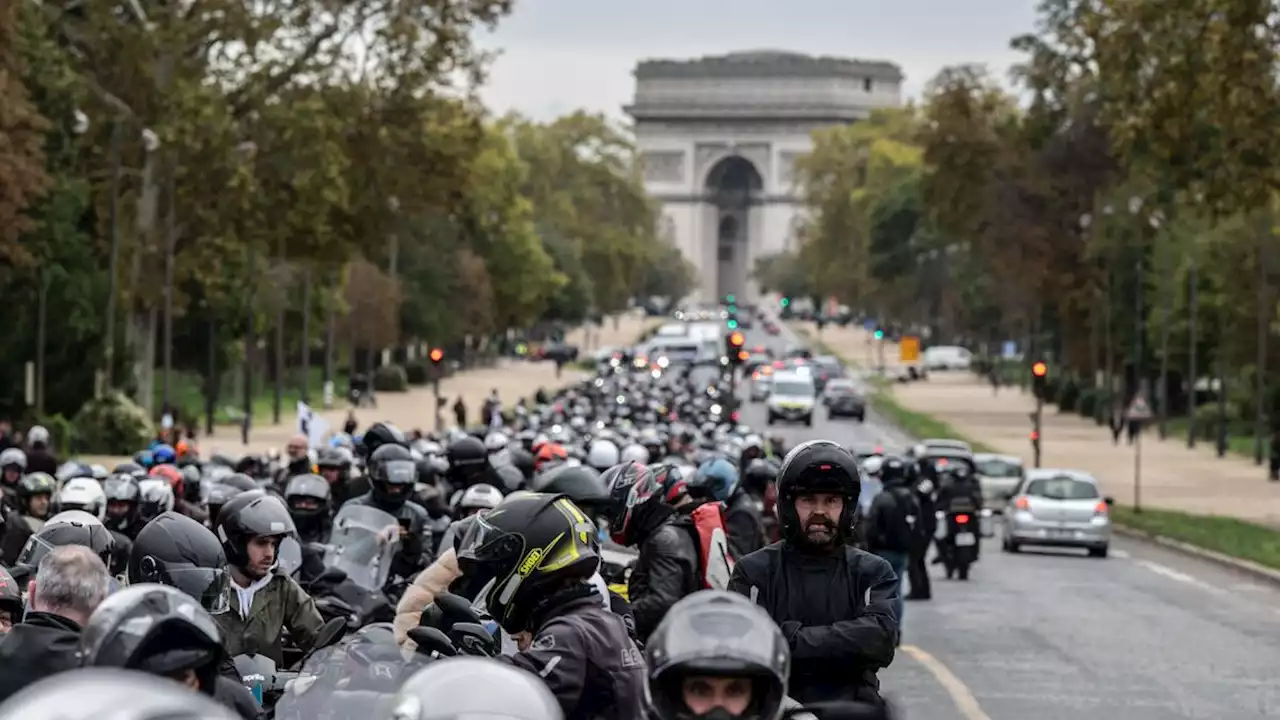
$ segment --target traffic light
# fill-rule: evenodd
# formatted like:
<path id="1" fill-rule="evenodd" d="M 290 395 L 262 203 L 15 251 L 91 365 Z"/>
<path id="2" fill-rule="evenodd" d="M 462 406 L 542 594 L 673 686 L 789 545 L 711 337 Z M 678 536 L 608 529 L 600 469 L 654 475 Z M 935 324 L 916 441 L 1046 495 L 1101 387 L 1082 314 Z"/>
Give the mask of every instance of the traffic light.
<path id="1" fill-rule="evenodd" d="M 727 319 L 727 326 L 730 330 L 734 330 L 738 329 L 739 325 L 738 321 L 733 318 Z"/>
<path id="2" fill-rule="evenodd" d="M 788 297 L 782 297 L 780 301 L 781 307 L 785 308 L 789 306 L 792 300 Z"/>
<path id="3" fill-rule="evenodd" d="M 736 365 L 742 364 L 750 355 L 744 350 L 745 341 L 745 337 L 742 332 L 734 331 L 726 337 L 727 349 L 726 354 L 732 363 Z"/>
<path id="4" fill-rule="evenodd" d="M 882 329 L 877 328 L 874 332 L 874 337 L 878 340 L 882 340 L 885 334 Z"/>
<path id="5" fill-rule="evenodd" d="M 1048 369 L 1046 364 L 1042 361 L 1037 361 L 1031 367 L 1033 382 L 1033 389 L 1035 397 L 1043 399 L 1047 388 L 1047 379 Z"/>
<path id="6" fill-rule="evenodd" d="M 439 348 L 432 348 L 429 352 L 428 356 L 433 365 L 439 365 L 442 361 L 444 357 L 444 351 Z"/>
<path id="7" fill-rule="evenodd" d="M 725 304 L 731 306 L 736 305 L 736 296 L 731 293 L 725 296 Z"/>

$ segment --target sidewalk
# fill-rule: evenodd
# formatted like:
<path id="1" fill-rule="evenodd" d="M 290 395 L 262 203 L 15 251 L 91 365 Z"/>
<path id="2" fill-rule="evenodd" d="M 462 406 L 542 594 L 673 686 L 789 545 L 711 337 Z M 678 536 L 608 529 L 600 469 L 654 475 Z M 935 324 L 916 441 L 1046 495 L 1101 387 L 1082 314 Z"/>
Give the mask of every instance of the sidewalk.
<path id="1" fill-rule="evenodd" d="M 452 405 L 460 395 L 467 407 L 468 420 L 478 419 L 485 398 L 496 388 L 505 408 L 510 408 L 521 398 L 531 398 L 540 386 L 551 392 L 586 378 L 586 374 L 567 365 L 558 379 L 554 363 L 502 360 L 496 367 L 463 372 L 441 381 L 440 393 L 449 402 L 443 410 L 444 428 L 454 425 Z M 413 386 L 405 393 L 377 393 L 378 408 L 357 408 L 355 415 L 362 430 L 377 421 L 391 422 L 407 433 L 415 428 L 428 432 L 435 429 L 435 401 L 432 385 Z M 264 452 L 273 449 L 283 450 L 295 430 L 296 415 L 293 408 L 284 408 L 280 425 L 260 424 L 252 428 L 249 445 L 242 444 L 238 426 L 218 426 L 214 436 L 202 436 L 199 443 L 202 456 L 207 457 L 214 452 L 223 451 L 230 455 Z M 612 318 L 606 318 L 603 326 L 590 330 L 590 345 L 586 341 L 586 330 L 578 327 L 567 334 L 565 342 L 578 345 L 583 359 L 604 347 L 630 346 L 646 330 L 660 320 L 633 314 L 620 316 L 616 330 Z M 340 431 L 350 409 L 345 400 L 338 400 L 335 408 L 316 412 L 336 431 Z M 84 460 L 110 465 L 125 459 L 95 457 Z"/>
<path id="2" fill-rule="evenodd" d="M 1161 442 L 1153 429 L 1146 430 L 1141 441 L 1141 494 L 1143 505 L 1200 514 L 1221 515 L 1280 527 L 1280 483 L 1270 483 L 1265 476 L 1265 468 L 1235 457 L 1218 458 L 1209 443 L 1202 443 L 1190 450 L 1177 437 Z M 901 407 L 944 421 L 962 434 L 1031 463 L 1029 414 L 1035 409 L 1034 397 L 1015 388 L 1002 388 L 994 396 L 991 386 L 969 373 L 931 373 L 927 381 L 894 385 L 891 391 Z M 1042 419 L 1042 466 L 1080 469 L 1091 473 L 1120 504 L 1133 504 L 1135 449 L 1122 440 L 1114 445 L 1109 429 L 1073 413 L 1059 413 L 1056 406 L 1046 405 Z M 868 333 L 858 328 L 827 327 L 821 335 L 822 341 L 850 363 L 863 364 Z M 891 366 L 897 360 L 897 346 L 885 348 L 885 357 Z"/>

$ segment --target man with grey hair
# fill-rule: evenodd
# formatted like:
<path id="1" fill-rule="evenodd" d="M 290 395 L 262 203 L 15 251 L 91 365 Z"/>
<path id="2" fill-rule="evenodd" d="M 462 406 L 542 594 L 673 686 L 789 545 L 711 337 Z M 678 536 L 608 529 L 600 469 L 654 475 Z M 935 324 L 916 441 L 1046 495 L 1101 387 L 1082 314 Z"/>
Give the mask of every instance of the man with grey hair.
<path id="1" fill-rule="evenodd" d="M 110 590 L 110 576 L 102 560 L 89 548 L 77 544 L 52 548 L 39 563 L 36 576 L 29 584 L 26 617 L 0 640 L 0 704 L 27 686 L 48 676 L 80 666 L 77 653 L 81 628 Z"/>

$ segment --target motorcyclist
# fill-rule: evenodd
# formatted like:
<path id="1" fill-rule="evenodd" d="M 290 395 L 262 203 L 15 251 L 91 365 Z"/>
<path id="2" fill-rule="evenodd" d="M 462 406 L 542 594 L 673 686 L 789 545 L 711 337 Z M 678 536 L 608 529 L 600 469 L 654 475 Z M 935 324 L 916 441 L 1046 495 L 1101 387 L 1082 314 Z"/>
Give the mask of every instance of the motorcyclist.
<path id="1" fill-rule="evenodd" d="M 281 500 L 262 491 L 251 491 L 240 494 L 226 504 L 219 515 L 217 534 L 227 558 L 231 582 L 226 593 L 231 610 L 215 617 L 223 631 L 225 647 L 231 657 L 247 653 L 264 654 L 278 665 L 283 664 L 282 630 L 287 629 L 292 643 L 302 650 L 310 648 L 323 622 L 314 602 L 291 577 L 273 572 L 281 538 L 296 535 L 296 529 L 286 507 Z"/>
<path id="2" fill-rule="evenodd" d="M 770 494 L 780 466 L 770 458 L 761 458 L 752 461 L 746 466 L 741 475 L 741 487 L 757 510 L 766 545 L 776 530 L 777 520 L 776 514 L 766 507 L 766 499 Z M 743 557 L 745 553 L 735 556 Z"/>
<path id="3" fill-rule="evenodd" d="M 193 519 L 176 512 L 166 512 L 149 523 L 137 534 L 128 560 L 127 575 L 130 584 L 158 583 L 176 588 L 197 600 L 205 610 L 214 615 L 227 612 L 230 606 L 228 592 L 230 581 L 225 554 L 221 543 L 214 533 Z"/>
<path id="4" fill-rule="evenodd" d="M 55 496 L 54 505 L 54 513 L 69 510 L 80 510 L 96 517 L 100 520 L 105 520 L 107 500 L 101 483 L 91 478 L 75 478 L 64 483 Z"/>
<path id="5" fill-rule="evenodd" d="M 967 463 L 959 462 L 947 464 L 944 468 L 940 468 L 937 474 L 939 485 L 934 502 L 935 509 L 944 513 L 962 512 L 977 515 L 983 507 L 982 493 L 980 484 Z M 980 543 L 973 547 L 975 560 L 979 554 Z M 933 564 L 942 563 L 941 551 Z"/>
<path id="6" fill-rule="evenodd" d="M 56 548 L 45 554 L 40 563 L 34 587 L 28 593 L 26 616 L 0 640 L 0 703 L 7 712 L 10 706 L 2 704 L 23 688 L 47 676 L 77 667 L 79 663 L 77 654 L 81 629 L 94 610 L 110 591 L 110 578 L 105 563 L 89 548 L 75 545 Z M 13 715 L 24 719 L 30 716 Z"/>
<path id="7" fill-rule="evenodd" d="M 766 610 L 782 630 L 792 650 L 794 665 L 789 694 L 803 703 L 846 700 L 880 702 L 876 672 L 891 663 L 898 634 L 896 611 L 899 582 L 887 560 L 846 545 L 854 530 L 860 486 L 860 473 L 855 456 L 833 442 L 817 440 L 800 444 L 787 455 L 777 478 L 778 506 L 783 540 L 737 560 L 729 589 L 749 597 Z M 848 592 L 834 592 L 832 588 L 847 588 Z"/>
<path id="8" fill-rule="evenodd" d="M 481 658 L 458 657 L 436 661 L 412 675 L 398 691 L 390 714 L 375 720 L 440 720 L 444 718 L 482 717 L 509 720 L 564 720 L 561 705 L 544 684 L 525 672 Z"/>
<path id="9" fill-rule="evenodd" d="M 766 545 L 766 537 L 760 508 L 740 484 L 738 468 L 725 458 L 716 458 L 701 465 L 689 485 L 689 492 L 695 496 L 724 503 L 724 528 L 727 534 L 730 555 L 735 558 L 744 556 Z"/>
<path id="10" fill-rule="evenodd" d="M 15 564 L 29 538 L 43 526 L 50 513 L 53 496 L 56 490 L 56 484 L 52 476 L 44 472 L 30 472 L 19 481 L 17 492 L 17 505 L 14 512 L 9 513 L 4 524 L 4 534 L 0 542 L 0 564 L 11 567 Z"/>
<path id="11" fill-rule="evenodd" d="M 141 671 L 167 678 L 196 692 L 215 699 L 247 720 L 256 720 L 261 710 L 246 687 L 218 674 L 226 654 L 221 643 L 221 633 L 211 614 L 189 595 L 177 589 L 154 583 L 140 583 L 114 593 L 101 603 L 90 617 L 81 634 L 79 653 L 83 667 L 115 667 Z"/>
<path id="12" fill-rule="evenodd" d="M 114 551 L 114 538 L 99 519 L 82 511 L 68 510 L 51 517 L 28 541 L 19 556 L 15 567 L 24 568 L 35 571 L 44 556 L 57 546 L 78 545 L 90 548 L 109 569 Z"/>
<path id="13" fill-rule="evenodd" d="M 299 475 L 312 473 L 312 463 L 309 451 L 309 442 L 307 436 L 300 434 L 296 434 L 290 438 L 286 447 L 287 464 L 278 470 L 273 480 L 273 484 L 279 488 L 284 488 L 290 479 Z"/>
<path id="14" fill-rule="evenodd" d="M 456 490 L 462 489 L 481 482 L 490 482 L 488 470 L 490 466 L 488 452 L 483 442 L 477 438 L 468 435 L 450 442 L 446 451 L 449 467 L 447 478 L 451 486 Z"/>
<path id="15" fill-rule="evenodd" d="M 462 491 L 455 507 L 456 516 L 460 518 L 471 516 L 478 512 L 491 510 L 502 502 L 503 496 L 502 492 L 490 485 L 482 483 L 470 487 Z"/>
<path id="16" fill-rule="evenodd" d="M 350 477 L 355 458 L 349 449 L 340 447 L 330 447 L 320 451 L 317 461 L 317 473 L 329 483 L 331 489 L 332 505 L 336 509 L 353 497 L 357 497 L 368 491 L 367 483 L 358 483 Z"/>
<path id="17" fill-rule="evenodd" d="M 610 531 L 614 541 L 621 545 L 638 548 L 639 554 L 629 580 L 628 598 L 635 618 L 637 636 L 644 641 L 675 602 L 703 587 L 700 577 L 699 549 L 695 545 L 691 522 L 687 516 L 677 517 L 675 508 L 663 501 L 662 487 L 647 466 L 628 463 L 616 466 L 605 473 L 601 479 L 609 484 L 612 503 Z"/>
<path id="18" fill-rule="evenodd" d="M 44 473 L 51 476 L 55 475 L 60 463 L 49 447 L 50 443 L 50 435 L 48 430 L 42 426 L 37 425 L 28 430 L 27 437 L 29 447 L 27 453 L 27 473 Z"/>
<path id="19" fill-rule="evenodd" d="M 408 499 L 413 490 L 417 475 L 416 464 L 409 449 L 399 445 L 385 444 L 377 449 L 369 459 L 370 492 L 349 502 L 353 504 L 374 507 L 397 517 L 401 528 L 401 544 L 392 563 L 391 575 L 408 579 L 426 566 L 432 552 L 428 513 L 424 508 Z"/>
<path id="20" fill-rule="evenodd" d="M 0 720 L 102 720 L 105 709 L 121 709 L 124 714 L 111 717 L 126 717 L 130 720 L 236 720 L 237 715 L 215 701 L 183 688 L 170 680 L 138 672 L 111 668 L 94 668 L 61 674 L 32 685 L 0 708 Z"/>
<path id="21" fill-rule="evenodd" d="M 0 452 L 0 489 L 3 493 L 3 502 L 0 502 L 0 512 L 7 512 L 16 508 L 18 496 L 18 483 L 26 472 L 27 462 L 26 453 L 19 448 L 11 447 Z"/>
<path id="22" fill-rule="evenodd" d="M 778 717 L 786 698 L 791 652 L 782 633 L 766 612 L 741 596 L 725 591 L 707 590 L 693 594 L 676 603 L 652 635 L 645 649 L 654 714 L 662 720 L 683 720 L 698 718 L 773 720 Z"/>
<path id="23" fill-rule="evenodd" d="M 556 697 L 566 718 L 571 720 L 606 717 L 622 720 L 640 720 L 646 717 L 646 706 L 643 659 L 622 618 L 605 608 L 597 588 L 589 582 L 600 562 L 594 538 L 595 525 L 564 496 L 525 492 L 513 494 L 489 514 L 477 518 L 457 554 L 463 574 L 493 579 L 484 599 L 486 609 L 505 631 L 519 639 L 520 652 L 502 659 L 540 676 Z"/>
<path id="24" fill-rule="evenodd" d="M 19 622 L 23 616 L 22 588 L 5 569 L 0 568 L 0 636 L 7 634 L 13 626 Z"/>
<path id="25" fill-rule="evenodd" d="M 331 495 L 332 487 L 323 477 L 313 474 L 296 475 L 289 480 L 284 492 L 284 498 L 290 514 L 298 531 L 299 541 L 303 543 L 321 543 L 327 540 L 332 526 L 332 508 Z"/>
<path id="26" fill-rule="evenodd" d="M 869 550 L 889 562 L 899 580 L 899 597 L 896 609 L 900 636 L 903 625 L 904 611 L 902 600 L 902 582 L 905 577 L 911 551 L 915 545 L 928 539 L 922 537 L 919 505 L 911 488 L 907 486 L 906 465 L 899 457 L 887 456 L 880 462 L 879 473 L 883 489 L 873 500 L 867 516 L 866 534 Z"/>

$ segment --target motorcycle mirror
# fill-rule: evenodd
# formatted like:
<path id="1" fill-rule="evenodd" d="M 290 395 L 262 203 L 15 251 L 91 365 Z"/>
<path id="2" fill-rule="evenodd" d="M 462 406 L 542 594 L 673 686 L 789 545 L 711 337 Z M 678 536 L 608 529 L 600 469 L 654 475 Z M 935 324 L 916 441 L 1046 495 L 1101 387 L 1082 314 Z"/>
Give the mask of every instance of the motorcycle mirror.
<path id="1" fill-rule="evenodd" d="M 498 654 L 500 647 L 497 641 L 483 626 L 476 623 L 457 623 L 450 628 L 448 636 L 463 653 L 477 656 L 492 657 Z"/>
<path id="2" fill-rule="evenodd" d="M 318 632 L 312 647 L 313 652 L 318 649 L 331 646 L 340 640 L 344 636 L 346 629 L 346 621 L 341 618 L 332 618 L 323 625 Z"/>
<path id="3" fill-rule="evenodd" d="M 457 595 L 445 592 L 435 597 L 434 602 L 441 610 L 443 619 L 442 626 L 447 627 L 459 623 L 472 623 L 479 624 L 481 619 L 472 606 L 471 602 Z"/>
<path id="4" fill-rule="evenodd" d="M 419 626 L 408 631 L 407 636 L 417 644 L 416 652 L 428 655 L 434 652 L 445 657 L 452 657 L 458 654 L 457 650 L 452 641 L 439 628 Z"/>
<path id="5" fill-rule="evenodd" d="M 419 621 L 419 626 L 424 627 L 431 627 L 439 629 L 443 626 L 443 613 L 434 602 L 427 605 L 421 613 Z"/>

